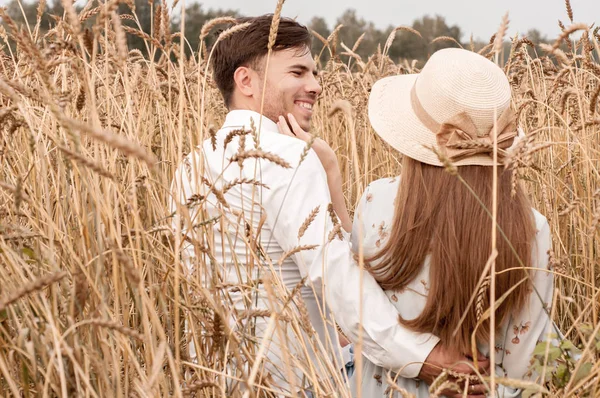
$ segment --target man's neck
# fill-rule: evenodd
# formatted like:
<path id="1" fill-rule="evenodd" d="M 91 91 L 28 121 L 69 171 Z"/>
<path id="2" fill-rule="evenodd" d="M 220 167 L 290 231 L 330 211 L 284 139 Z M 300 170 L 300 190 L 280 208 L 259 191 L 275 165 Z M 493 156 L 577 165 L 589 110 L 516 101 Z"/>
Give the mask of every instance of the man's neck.
<path id="1" fill-rule="evenodd" d="M 251 127 L 250 120 L 253 120 L 254 127 L 263 131 L 268 131 L 276 133 L 280 133 L 276 123 L 271 119 L 251 109 L 238 108 L 236 109 L 230 107 L 223 127 L 243 126 L 247 128 Z"/>
<path id="2" fill-rule="evenodd" d="M 273 123 L 277 123 L 279 121 L 273 119 L 266 115 L 262 113 L 261 112 L 260 105 L 250 104 L 245 104 L 240 106 L 238 105 L 230 105 L 228 109 L 229 112 L 238 110 L 241 111 L 251 111 L 261 115 L 266 119 L 267 119 L 273 122 Z"/>

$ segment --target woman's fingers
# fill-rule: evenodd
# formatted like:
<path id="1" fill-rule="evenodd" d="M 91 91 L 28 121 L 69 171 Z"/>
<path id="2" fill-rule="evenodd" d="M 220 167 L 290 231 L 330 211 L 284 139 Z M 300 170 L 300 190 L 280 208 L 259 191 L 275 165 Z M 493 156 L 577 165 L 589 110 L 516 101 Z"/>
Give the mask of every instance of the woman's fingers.
<path id="1" fill-rule="evenodd" d="M 485 373 L 483 374 L 489 373 L 490 367 L 490 361 L 488 357 L 487 357 L 479 351 L 477 351 L 477 355 L 478 355 L 477 359 L 478 365 L 480 372 Z"/>
<path id="2" fill-rule="evenodd" d="M 471 398 L 487 398 L 487 394 L 483 394 L 467 393 L 467 395 L 464 395 L 464 393 L 458 393 L 454 390 L 446 390 L 441 392 L 441 395 L 446 397 L 457 398 L 466 398 L 464 397 Z"/>
<path id="3" fill-rule="evenodd" d="M 460 363 L 456 364 L 450 368 L 455 372 L 461 374 L 476 374 L 474 364 L 470 359 L 466 358 Z M 480 364 L 479 366 L 480 370 L 482 367 Z M 464 362 L 468 362 L 469 363 L 464 363 Z"/>
<path id="4" fill-rule="evenodd" d="M 480 373 L 484 375 L 485 375 L 489 374 L 490 366 L 490 362 L 489 358 L 488 358 L 480 352 L 478 350 L 477 355 L 477 368 Z M 465 357 L 467 358 L 467 360 L 471 363 L 475 364 L 474 358 L 469 355 Z M 466 372 L 468 373 L 474 373 L 473 369 L 470 370 Z"/>
<path id="5" fill-rule="evenodd" d="M 490 362 L 488 358 L 481 354 L 478 355 L 477 367 L 475 366 L 475 362 L 472 357 L 468 356 L 463 357 L 461 362 L 458 363 L 451 367 L 451 369 L 458 373 L 467 374 L 477 374 L 476 369 L 480 374 L 485 375 L 489 375 L 490 366 Z"/>
<path id="6" fill-rule="evenodd" d="M 287 117 L 288 117 L 289 124 L 290 124 L 292 128 L 292 132 L 299 138 L 304 139 L 302 140 L 306 141 L 310 140 L 311 136 L 310 134 L 302 129 L 293 115 L 294 114 L 288 113 Z"/>
<path id="7" fill-rule="evenodd" d="M 280 133 L 281 133 L 285 135 L 292 136 L 292 137 L 296 136 L 290 129 L 287 122 L 284 117 L 280 115 L 277 123 Z"/>
<path id="8" fill-rule="evenodd" d="M 467 392 L 469 396 L 474 395 L 486 395 L 488 389 L 486 385 L 482 383 L 478 384 L 470 384 L 467 389 Z"/>
<path id="9" fill-rule="evenodd" d="M 312 136 L 301 128 L 294 116 L 290 113 L 287 114 L 287 119 L 283 116 L 279 116 L 277 124 L 281 133 L 298 138 L 308 143 L 312 138 Z"/>
<path id="10" fill-rule="evenodd" d="M 287 116 L 289 123 L 292 128 L 292 131 L 298 136 L 300 136 L 307 133 L 299 126 L 299 125 L 293 114 L 289 113 L 288 112 Z"/>
<path id="11" fill-rule="evenodd" d="M 482 383 L 477 384 L 469 384 L 465 392 L 465 386 L 460 387 L 464 389 L 461 391 L 457 391 L 454 389 L 447 389 L 441 393 L 449 397 L 464 398 L 465 396 L 469 398 L 486 398 L 488 390 L 486 385 Z"/>

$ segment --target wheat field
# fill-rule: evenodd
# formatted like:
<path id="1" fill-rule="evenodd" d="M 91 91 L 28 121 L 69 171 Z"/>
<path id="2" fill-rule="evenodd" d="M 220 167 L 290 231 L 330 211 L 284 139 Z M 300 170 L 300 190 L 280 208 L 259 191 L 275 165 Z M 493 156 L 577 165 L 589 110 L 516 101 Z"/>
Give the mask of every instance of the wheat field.
<path id="1" fill-rule="evenodd" d="M 223 297 L 237 289 L 253 290 L 259 285 L 232 286 L 186 277 L 181 260 L 181 240 L 169 209 L 171 179 L 182 158 L 220 126 L 226 112 L 209 72 L 210 51 L 204 45 L 193 57 L 186 57 L 177 32 L 169 33 L 167 8 L 156 11 L 151 35 L 122 25 L 121 20 L 138 18 L 118 16 L 115 1 L 77 11 L 66 1 L 66 12 L 55 28 L 42 34 L 39 26 L 18 26 L 1 10 L 6 29 L 0 30 L 0 244 L 0 388 L 5 396 L 82 397 L 138 396 L 261 397 L 273 395 L 268 374 L 249 372 L 259 360 L 260 344 L 247 335 L 232 330 L 226 320 L 232 313 Z M 537 58 L 527 38 L 505 38 L 506 21 L 490 44 L 478 52 L 497 60 L 503 40 L 513 43 L 502 64 L 514 89 L 513 107 L 526 134 L 511 162 L 515 180 L 523 180 L 537 209 L 548 218 L 554 240 L 550 266 L 556 277 L 555 300 L 550 312 L 566 339 L 538 351 L 531 365 L 541 376 L 537 383 L 524 386 L 529 394 L 576 397 L 600 395 L 600 174 L 600 34 L 586 25 L 571 23 L 555 43 L 538 50 Z M 389 59 L 386 48 L 364 60 L 350 50 L 351 42 L 340 54 L 321 64 L 320 78 L 323 89 L 312 121 L 316 133 L 337 150 L 348 208 L 353 209 L 369 181 L 399 174 L 399 156 L 376 137 L 365 115 L 370 86 L 381 77 L 418 71 L 418 63 Z M 266 275 L 263 281 L 273 298 L 274 310 L 268 313 L 249 310 L 237 318 L 271 317 L 295 330 L 310 329 L 300 306 L 284 305 L 295 296 Z M 325 353 L 317 363 L 301 363 L 317 397 L 351 396 L 342 379 L 315 370 L 332 368 Z M 126 34 L 144 38 L 148 52 L 128 51 Z M 196 363 L 190 361 L 188 347 L 192 337 L 202 353 Z M 323 42 L 325 54 L 335 52 L 335 33 Z M 227 20 L 213 20 L 202 29 L 203 37 Z M 234 376 L 224 376 L 229 366 L 238 368 Z M 204 268 L 219 266 L 218 262 L 207 261 Z M 187 323 L 198 333 L 185 333 Z"/>

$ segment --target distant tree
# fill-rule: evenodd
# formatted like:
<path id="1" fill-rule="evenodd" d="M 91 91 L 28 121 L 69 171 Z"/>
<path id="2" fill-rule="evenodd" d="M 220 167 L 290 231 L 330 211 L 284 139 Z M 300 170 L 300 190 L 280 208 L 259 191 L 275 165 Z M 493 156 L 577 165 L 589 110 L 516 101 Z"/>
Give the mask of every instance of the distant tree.
<path id="1" fill-rule="evenodd" d="M 426 15 L 414 21 L 410 27 L 421 33 L 422 38 L 405 30 L 397 31 L 393 42 L 387 54 L 396 61 L 404 59 L 425 61 L 432 53 L 442 48 L 457 46 L 450 39 L 431 43 L 436 38 L 445 36 L 460 42 L 462 34 L 461 30 L 457 25 L 449 26 L 443 17 Z M 378 30 L 374 24 L 359 16 L 355 9 L 346 9 L 337 20 L 334 26 L 329 26 L 323 17 L 316 16 L 310 20 L 307 27 L 326 39 L 337 25 L 344 25 L 338 33 L 336 44 L 338 55 L 345 51 L 339 44 L 343 43 L 351 50 L 363 34 L 364 35 L 355 51 L 364 59 L 375 53 L 380 44 L 382 48 L 394 27 Z M 188 55 L 199 50 L 199 38 L 202 27 L 208 21 L 218 17 L 226 16 L 241 17 L 237 10 L 205 9 L 200 2 L 192 2 L 186 9 L 185 30 L 185 50 Z M 155 16 L 158 7 L 162 7 L 163 0 L 132 0 L 120 3 L 117 13 L 121 15 L 135 15 L 135 17 L 120 17 L 123 25 L 142 30 L 145 34 L 152 35 Z M 10 0 L 6 7 L 7 14 L 18 24 L 22 25 L 26 22 L 32 32 L 37 22 L 38 7 L 39 3 L 28 0 Z M 40 19 L 39 37 L 54 26 L 64 13 L 60 0 L 49 0 L 44 9 Z M 537 52 L 541 53 L 537 45 L 550 42 L 538 29 L 530 29 L 525 36 L 535 44 Z M 312 48 L 313 55 L 321 55 L 321 62 L 326 62 L 331 54 L 319 39 L 314 38 Z M 146 44 L 143 39 L 133 34 L 127 33 L 127 43 L 130 50 L 136 48 L 146 54 Z M 180 21 L 177 12 L 169 20 L 169 28 L 171 33 L 180 31 Z M 213 44 L 220 30 L 228 26 L 217 26 L 205 39 L 208 48 Z M 476 49 L 486 46 L 487 42 L 476 42 Z M 88 26 L 95 22 L 97 15 L 86 22 Z M 510 50 L 510 43 L 506 41 L 505 46 Z M 529 49 L 531 55 L 536 56 L 533 49 Z M 342 56 L 343 61 L 347 61 L 348 57 Z M 509 51 L 504 51 L 504 55 L 508 56 Z M 77 11 L 82 11 L 80 6 Z"/>
<path id="2" fill-rule="evenodd" d="M 344 27 L 340 30 L 338 38 L 339 43 L 343 43 L 352 50 L 357 41 L 364 32 L 364 37 L 360 43 L 356 51 L 361 57 L 365 58 L 373 54 L 376 50 L 379 43 L 385 41 L 385 35 L 379 30 L 378 30 L 372 22 L 367 22 L 362 18 L 357 16 L 355 9 L 347 9 L 337 21 L 335 26 L 342 24 Z M 340 48 L 339 52 L 344 52 Z"/>
<path id="3" fill-rule="evenodd" d="M 537 45 L 543 43 L 550 43 L 549 39 L 538 30 L 536 29 L 530 29 L 524 36 L 528 38 L 530 40 L 535 44 Z"/>
<path id="4" fill-rule="evenodd" d="M 25 26 L 25 22 L 33 32 L 34 27 L 37 22 L 37 18 L 39 2 L 20 2 L 17 0 L 11 0 L 6 7 L 8 15 L 19 25 Z M 152 1 L 156 4 L 160 4 L 159 0 L 133 0 L 134 9 L 132 10 L 129 5 L 123 3 L 118 6 L 117 14 L 133 14 L 134 10 L 139 21 L 139 24 L 144 32 L 150 34 L 153 15 L 151 8 Z M 58 20 L 62 18 L 64 14 L 64 8 L 59 0 L 54 0 L 48 2 L 42 12 L 40 20 L 40 36 L 55 26 Z M 127 34 L 127 44 L 130 49 L 137 48 L 143 51 L 145 48 L 143 39 L 133 35 Z M 138 24 L 134 21 L 127 19 L 122 19 L 123 25 L 129 26 L 138 29 Z M 94 22 L 97 15 L 88 20 L 86 24 L 91 26 Z M 77 12 L 81 11 L 83 7 L 75 7 Z"/>
<path id="5" fill-rule="evenodd" d="M 194 2 L 186 8 L 185 23 L 185 36 L 189 46 L 186 44 L 186 53 L 191 48 L 192 51 L 197 52 L 199 48 L 199 38 L 202 27 L 206 22 L 215 18 L 224 16 L 239 17 L 241 16 L 237 10 L 224 10 L 220 9 L 214 10 L 212 9 L 204 10 L 202 4 Z M 225 28 L 225 26 L 221 26 L 206 37 L 205 41 L 210 48 L 218 36 L 217 32 Z M 178 19 L 174 27 L 175 31 L 180 31 L 180 22 Z"/>
<path id="6" fill-rule="evenodd" d="M 6 11 L 9 17 L 18 25 L 24 26 L 26 23 L 32 31 L 32 34 L 37 21 L 38 8 L 39 4 L 38 2 L 22 2 L 20 3 L 16 0 L 11 0 L 6 6 Z M 64 10 L 60 1 L 57 0 L 47 3 L 42 13 L 40 20 L 40 32 L 43 33 L 47 31 L 56 25 L 56 20 L 51 15 L 62 17 Z"/>
<path id="7" fill-rule="evenodd" d="M 133 7 L 132 9 L 128 3 L 121 3 L 118 8 L 117 12 L 119 15 L 134 14 L 138 21 L 134 21 L 127 19 L 122 19 L 121 21 L 123 25 L 138 29 L 149 35 L 152 35 L 154 12 L 161 3 L 159 0 L 132 0 Z M 129 50 L 134 49 L 139 49 L 142 53 L 146 54 L 147 47 L 145 47 L 151 43 L 145 43 L 145 40 L 138 36 L 131 34 L 127 34 L 127 42 Z"/>
<path id="8" fill-rule="evenodd" d="M 200 32 L 204 24 L 211 19 L 222 16 L 229 16 L 240 17 L 239 12 L 232 10 L 211 9 L 205 10 L 201 3 L 192 3 L 186 10 L 185 35 L 187 42 L 185 51 L 189 54 L 198 50 Z M 128 3 L 121 3 L 117 9 L 118 15 L 135 15 L 133 20 L 129 17 L 121 18 L 122 24 L 152 36 L 155 15 L 158 7 L 163 5 L 161 0 L 134 0 Z M 20 6 L 18 0 L 11 0 L 6 7 L 8 15 L 19 25 L 23 26 L 26 21 L 32 31 L 36 23 L 39 2 L 21 2 Z M 42 34 L 56 25 L 56 18 L 62 18 L 64 12 L 60 0 L 53 0 L 47 4 L 40 21 L 40 33 Z M 147 53 L 147 47 L 144 39 L 134 34 L 127 33 L 127 44 L 129 49 L 139 49 L 143 54 Z M 180 20 L 175 14 L 169 21 L 170 33 L 179 32 Z M 205 39 L 209 46 L 217 39 L 214 31 Z M 96 16 L 86 22 L 90 25 L 94 23 Z M 81 6 L 76 11 L 81 12 Z"/>
<path id="9" fill-rule="evenodd" d="M 320 17 L 313 17 L 307 26 L 310 30 L 315 32 L 325 39 L 327 39 L 331 32 L 324 18 Z M 318 56 L 324 48 L 324 45 L 321 40 L 313 36 L 312 53 L 314 56 Z M 326 60 L 329 54 L 327 50 L 323 51 L 321 60 Z"/>
<path id="10" fill-rule="evenodd" d="M 439 16 L 431 17 L 426 15 L 420 19 L 415 20 L 411 27 L 422 35 L 422 39 L 413 33 L 406 31 L 399 31 L 389 51 L 389 55 L 394 59 L 410 59 L 425 60 L 434 52 L 440 49 L 450 47 L 457 47 L 450 41 L 439 41 L 435 43 L 431 43 L 435 38 L 443 36 L 449 37 L 454 39 L 460 43 L 462 33 L 458 26 L 448 26 L 443 17 Z M 392 32 L 390 27 L 387 32 Z"/>

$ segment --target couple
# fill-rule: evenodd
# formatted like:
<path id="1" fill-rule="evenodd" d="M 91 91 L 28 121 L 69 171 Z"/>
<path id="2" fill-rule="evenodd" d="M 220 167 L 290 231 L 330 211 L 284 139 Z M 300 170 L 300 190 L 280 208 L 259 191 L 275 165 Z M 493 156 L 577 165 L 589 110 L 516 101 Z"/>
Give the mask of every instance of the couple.
<path id="1" fill-rule="evenodd" d="M 269 342 L 262 370 L 272 389 L 286 395 L 310 396 L 311 386 L 304 385 L 301 377 L 309 372 L 294 361 L 304 355 L 309 361 L 320 348 L 333 353 L 333 361 L 341 368 L 340 346 L 348 343 L 337 334 L 332 318 L 352 343 L 361 339 L 362 369 L 349 379 L 355 396 L 389 397 L 388 376 L 399 387 L 419 397 L 429 396 L 429 385 L 445 368 L 466 374 L 495 372 L 497 376 L 521 379 L 533 377 L 528 372 L 529 358 L 551 323 L 546 311 L 552 298 L 553 277 L 546 271 L 551 240 L 546 219 L 532 207 L 519 185 L 511 196 L 511 174 L 498 167 L 498 230 L 496 268 L 496 299 L 512 290 L 495 312 L 495 364 L 489 364 L 490 321 L 481 315 L 489 306 L 489 291 L 482 287 L 477 303 L 470 301 L 482 278 L 491 251 L 492 144 L 496 138 L 500 165 L 517 133 L 516 119 L 510 108 L 511 90 L 504 72 L 489 60 L 466 50 L 448 49 L 435 52 L 419 74 L 383 78 L 373 86 L 369 101 L 369 119 L 376 133 L 403 155 L 401 176 L 372 182 L 363 195 L 352 223 L 345 207 L 341 177 L 334 151 L 323 141 L 309 136 L 313 107 L 321 91 L 310 50 L 311 36 L 305 26 L 283 17 L 267 68 L 266 57 L 272 15 L 239 20 L 250 25 L 217 42 L 213 55 L 213 77 L 229 110 L 222 128 L 186 158 L 175 174 L 173 207 L 188 242 L 200 242 L 212 252 L 210 259 L 195 243 L 183 248 L 191 273 L 205 285 L 249 284 L 274 271 L 289 292 L 298 287 L 319 344 L 307 349 L 289 327 L 274 332 L 268 318 L 256 320 L 250 331 L 239 318 L 230 325 L 260 343 Z M 251 294 L 237 288 L 226 297 L 235 314 L 249 308 L 272 309 L 272 294 L 260 287 Z M 488 396 L 486 383 L 451 378 L 445 396 Z M 519 397 L 519 389 L 498 385 L 496 396 Z M 202 331 L 190 329 L 192 356 Z M 331 369 L 311 370 L 323 378 L 331 376 Z M 355 259 L 361 251 L 366 271 L 361 271 Z M 471 334 L 476 336 L 477 351 L 471 349 Z M 210 272 L 195 264 L 213 264 Z M 189 206 L 200 199 L 203 206 Z M 295 250 L 304 245 L 312 250 Z M 444 166 L 449 160 L 456 168 Z"/>

